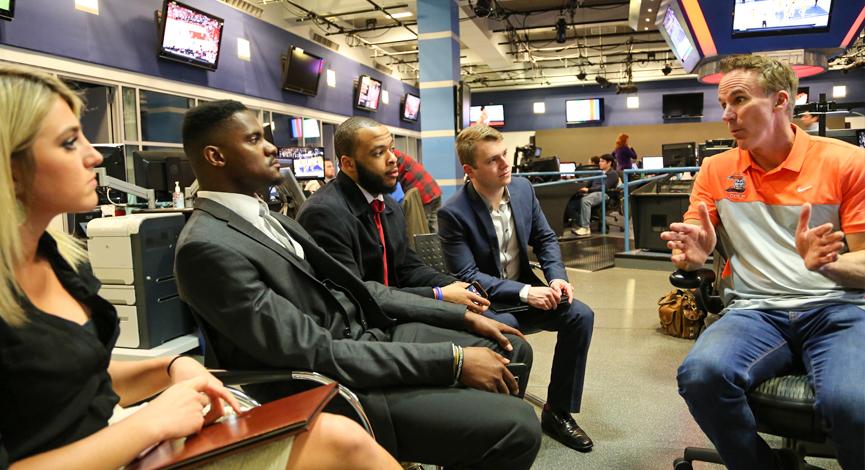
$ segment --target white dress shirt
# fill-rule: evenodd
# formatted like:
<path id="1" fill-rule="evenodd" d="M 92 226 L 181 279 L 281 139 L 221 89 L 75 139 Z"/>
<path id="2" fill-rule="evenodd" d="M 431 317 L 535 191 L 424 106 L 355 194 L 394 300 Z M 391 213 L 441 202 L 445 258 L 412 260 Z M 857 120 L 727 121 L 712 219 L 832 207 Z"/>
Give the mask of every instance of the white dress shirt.
<path id="1" fill-rule="evenodd" d="M 520 276 L 519 247 L 515 229 L 515 224 L 512 213 L 508 189 L 505 186 L 503 195 L 497 207 L 493 207 L 491 203 L 481 196 L 487 206 L 492 220 L 498 243 L 500 263 L 502 270 L 499 277 L 516 281 Z M 518 294 L 522 303 L 527 303 L 530 284 L 525 284 Z"/>
<path id="2" fill-rule="evenodd" d="M 265 216 L 273 218 L 273 222 L 281 229 L 281 233 L 273 233 L 262 215 L 261 200 L 247 195 L 236 193 L 208 191 L 198 191 L 197 197 L 209 199 L 222 205 L 231 210 L 250 223 L 269 238 L 290 251 L 293 251 L 299 258 L 304 258 L 304 252 L 302 246 L 294 240 L 275 218 L 267 211 Z M 287 241 L 279 239 L 284 236 Z M 288 242 L 292 246 L 285 246 Z"/>

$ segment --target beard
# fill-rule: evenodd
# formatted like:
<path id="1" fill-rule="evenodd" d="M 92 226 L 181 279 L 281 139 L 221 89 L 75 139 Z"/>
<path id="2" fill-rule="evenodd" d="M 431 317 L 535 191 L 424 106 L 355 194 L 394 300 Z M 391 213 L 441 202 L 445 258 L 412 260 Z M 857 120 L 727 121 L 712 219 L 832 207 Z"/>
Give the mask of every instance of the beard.
<path id="1" fill-rule="evenodd" d="M 386 185 L 384 177 L 369 170 L 362 164 L 356 160 L 357 173 L 358 177 L 358 184 L 371 194 L 374 195 L 391 193 L 395 189 L 397 182 L 392 185 Z"/>

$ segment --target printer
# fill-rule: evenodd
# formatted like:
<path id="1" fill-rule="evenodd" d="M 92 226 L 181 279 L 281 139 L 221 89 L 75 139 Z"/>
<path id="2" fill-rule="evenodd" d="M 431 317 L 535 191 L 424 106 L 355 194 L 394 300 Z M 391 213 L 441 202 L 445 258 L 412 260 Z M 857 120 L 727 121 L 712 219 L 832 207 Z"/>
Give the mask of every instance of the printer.
<path id="1" fill-rule="evenodd" d="M 185 223 L 185 216 L 181 213 L 148 213 L 94 219 L 89 222 L 87 228 L 87 246 L 93 272 L 103 284 L 98 294 L 115 305 L 120 321 L 120 333 L 116 347 L 150 349 L 192 331 L 192 321 L 186 307 L 179 298 L 173 271 L 175 250 L 179 235 Z"/>

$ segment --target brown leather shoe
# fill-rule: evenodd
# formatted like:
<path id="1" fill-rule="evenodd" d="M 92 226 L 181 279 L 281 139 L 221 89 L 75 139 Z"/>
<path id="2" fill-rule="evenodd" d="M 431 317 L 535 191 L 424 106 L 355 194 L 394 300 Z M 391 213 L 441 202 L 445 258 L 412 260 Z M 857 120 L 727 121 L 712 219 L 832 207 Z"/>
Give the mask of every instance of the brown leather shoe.
<path id="1" fill-rule="evenodd" d="M 542 411 L 541 419 L 542 429 L 551 437 L 568 447 L 581 452 L 587 452 L 591 450 L 593 446 L 593 442 L 584 430 L 582 430 L 569 413 L 550 411 Z"/>

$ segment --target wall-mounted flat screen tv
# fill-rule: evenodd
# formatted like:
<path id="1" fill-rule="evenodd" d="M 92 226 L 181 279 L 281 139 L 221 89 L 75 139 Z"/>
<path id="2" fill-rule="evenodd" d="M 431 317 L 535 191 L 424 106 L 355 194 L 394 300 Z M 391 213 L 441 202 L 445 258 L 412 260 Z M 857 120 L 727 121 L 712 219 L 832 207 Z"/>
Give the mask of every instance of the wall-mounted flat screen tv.
<path id="1" fill-rule="evenodd" d="M 699 52 L 691 35 L 684 17 L 678 6 L 678 2 L 672 1 L 667 3 L 663 16 L 659 15 L 656 25 L 659 31 L 665 38 L 686 72 L 691 72 L 695 68 L 701 57 Z"/>
<path id="2" fill-rule="evenodd" d="M 821 32 L 828 31 L 833 0 L 762 0 L 758 1 L 752 0 L 743 1 L 735 0 L 733 11 L 733 37 L 794 33 Z"/>
<path id="3" fill-rule="evenodd" d="M 288 51 L 284 59 L 282 73 L 282 89 L 312 96 L 317 94 L 321 74 L 324 69 L 324 59 L 315 55 L 305 51 L 299 47 L 291 46 Z"/>
<path id="4" fill-rule="evenodd" d="M 11 21 L 14 17 L 14 8 L 15 0 L 0 0 L 0 19 L 7 20 Z"/>
<path id="5" fill-rule="evenodd" d="M 162 16 L 161 40 L 158 54 L 160 58 L 181 62 L 211 70 L 217 69 L 224 23 L 223 19 L 209 14 L 174 0 L 166 0 L 163 5 Z"/>
<path id="6" fill-rule="evenodd" d="M 503 105 L 487 104 L 489 105 L 475 106 L 470 106 L 470 125 L 485 125 L 493 127 L 501 127 L 505 125 L 504 109 Z"/>
<path id="7" fill-rule="evenodd" d="M 795 103 L 796 106 L 801 105 L 806 105 L 809 101 L 809 87 L 799 87 L 796 94 Z"/>
<path id="8" fill-rule="evenodd" d="M 404 96 L 402 102 L 401 119 L 405 121 L 415 122 L 418 119 L 420 106 L 420 98 L 417 96 L 409 93 Z"/>
<path id="9" fill-rule="evenodd" d="M 602 122 L 604 118 L 604 102 L 603 98 L 591 98 L 589 99 L 566 100 L 566 122 L 570 124 L 593 123 Z"/>
<path id="10" fill-rule="evenodd" d="M 695 118 L 702 117 L 703 111 L 703 92 L 697 93 L 669 94 L 662 95 L 662 110 L 664 119 Z"/>
<path id="11" fill-rule="evenodd" d="M 379 104 L 381 94 L 382 82 L 367 75 L 361 75 L 357 82 L 355 108 L 371 111 L 377 111 Z"/>

